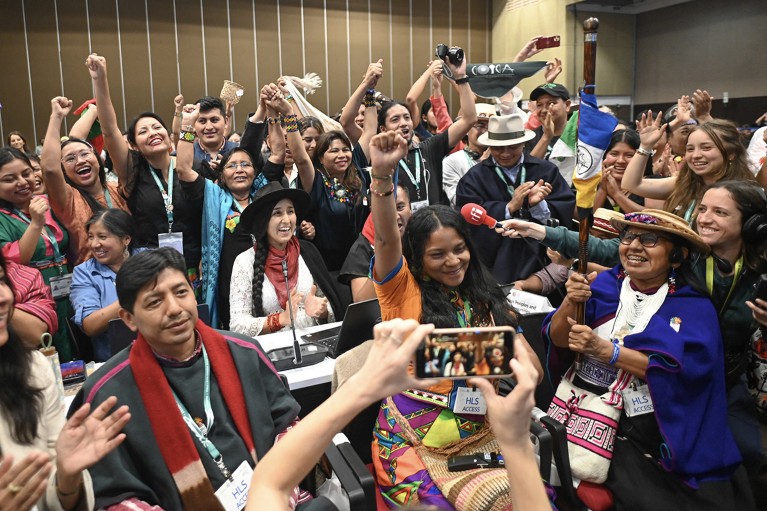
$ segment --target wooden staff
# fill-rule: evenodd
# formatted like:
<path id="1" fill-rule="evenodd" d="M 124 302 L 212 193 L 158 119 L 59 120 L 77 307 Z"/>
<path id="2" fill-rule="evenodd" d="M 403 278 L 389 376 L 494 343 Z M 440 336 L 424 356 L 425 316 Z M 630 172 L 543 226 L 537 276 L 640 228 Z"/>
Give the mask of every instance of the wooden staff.
<path id="1" fill-rule="evenodd" d="M 599 25 L 598 19 L 591 17 L 583 22 L 584 37 L 583 92 L 595 94 L 596 51 L 597 47 L 597 33 Z M 578 272 L 587 276 L 588 254 L 588 241 L 590 228 L 593 223 L 593 204 L 592 207 L 584 208 L 578 207 L 579 227 L 579 251 Z M 577 303 L 576 308 L 576 320 L 578 324 L 585 324 L 585 303 Z M 579 352 L 576 356 L 576 364 L 580 365 L 582 356 Z"/>

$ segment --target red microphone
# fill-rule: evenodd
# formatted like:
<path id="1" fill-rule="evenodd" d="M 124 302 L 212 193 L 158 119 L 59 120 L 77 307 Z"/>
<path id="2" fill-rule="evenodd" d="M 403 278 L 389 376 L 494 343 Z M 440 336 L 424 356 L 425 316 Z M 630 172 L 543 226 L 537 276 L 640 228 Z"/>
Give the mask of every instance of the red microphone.
<path id="1" fill-rule="evenodd" d="M 461 213 L 465 220 L 469 223 L 477 226 L 484 225 L 492 229 L 498 228 L 502 228 L 504 227 L 493 218 L 487 215 L 485 208 L 475 203 L 466 203 L 461 209 Z"/>

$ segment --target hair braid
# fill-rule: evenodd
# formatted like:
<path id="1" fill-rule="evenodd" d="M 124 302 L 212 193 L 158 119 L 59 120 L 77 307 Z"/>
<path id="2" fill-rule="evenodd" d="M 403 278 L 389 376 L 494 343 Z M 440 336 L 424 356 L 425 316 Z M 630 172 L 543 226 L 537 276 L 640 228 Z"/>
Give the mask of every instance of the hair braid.
<path id="1" fill-rule="evenodd" d="M 262 295 L 265 270 L 264 266 L 268 252 L 268 244 L 265 239 L 256 243 L 255 249 L 253 287 L 252 290 L 253 303 L 252 310 L 254 317 L 260 317 L 264 315 L 263 306 L 263 300 Z"/>

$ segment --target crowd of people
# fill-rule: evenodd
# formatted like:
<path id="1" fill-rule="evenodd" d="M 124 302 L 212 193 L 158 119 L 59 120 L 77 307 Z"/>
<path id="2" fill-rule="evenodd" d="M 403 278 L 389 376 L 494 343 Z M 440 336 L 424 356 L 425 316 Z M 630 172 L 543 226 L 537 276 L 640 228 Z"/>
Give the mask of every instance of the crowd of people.
<path id="1" fill-rule="evenodd" d="M 372 467 L 383 501 L 391 507 L 431 505 L 447 509 L 491 509 L 480 502 L 508 503 L 523 509 L 550 509 L 557 495 L 540 481 L 528 434 L 534 387 L 544 379 L 607 398 L 616 411 L 608 464 L 600 476 L 574 474 L 607 490 L 614 508 L 757 509 L 767 470 L 763 441 L 767 422 L 767 296 L 754 294 L 767 271 L 767 130 L 760 128 L 748 143 L 732 121 L 711 117 L 712 97 L 700 88 L 663 113 L 641 112 L 635 120 L 620 119 L 604 153 L 589 246 L 589 273 L 574 272 L 580 252 L 575 187 L 555 149 L 574 109 L 570 90 L 555 81 L 562 68 L 558 59 L 546 64 L 545 82 L 531 91 L 526 112 L 515 90 L 491 103 L 474 95 L 464 59 L 431 61 L 403 101 L 389 99 L 375 89 L 387 69 L 382 59 L 371 63 L 343 109 L 333 117 L 312 107 L 283 76 L 261 87 L 242 131 L 234 131 L 231 101 L 208 96 L 191 103 L 175 97 L 171 128 L 158 112 L 139 112 L 122 131 L 112 103 L 106 58 L 92 53 L 84 62 L 94 90 L 68 134 L 60 130 L 75 105 L 69 97 L 52 97 L 50 120 L 39 154 L 14 130 L 0 156 L 0 509 L 243 509 L 233 489 L 250 485 L 249 509 L 336 509 L 326 497 L 313 497 L 298 486 L 338 429 L 373 402 L 382 402 L 371 436 Z M 362 369 L 316 410 L 299 421 L 299 407 L 254 338 L 343 320 L 347 304 L 373 298 L 379 301 L 382 319 Z M 435 328 L 510 327 L 515 337 L 511 369 L 517 386 L 504 398 L 486 377 L 509 373 L 509 345 L 427 342 L 423 354 L 425 375 L 451 379 L 415 379 L 408 366 L 421 342 Z M 94 361 L 105 364 L 83 385 L 66 414 L 49 361 L 35 349 L 50 335 L 61 363 L 83 357 L 82 335 L 89 337 Z M 559 307 L 543 321 L 542 334 L 526 335 L 506 293 L 509 286 L 547 296 Z M 447 455 L 485 450 L 506 454 L 505 469 L 445 475 Z M 130 348 L 113 354 L 107 328 L 118 319 L 139 335 Z M 566 424 L 581 398 L 560 396 L 550 403 L 535 403 Z M 495 229 L 470 224 L 458 210 L 475 203 L 499 222 Z M 448 81 L 460 103 L 451 113 L 442 94 Z M 468 393 L 482 396 L 482 412 L 461 405 Z M 539 52 L 532 38 L 514 61 L 528 60 Z M 649 412 L 632 410 L 629 396 L 650 401 Z M 526 338 L 542 338 L 545 359 L 538 356 Z M 209 324 L 198 321 L 198 304 L 208 306 Z M 419 106 L 418 99 L 430 82 L 430 98 Z"/>

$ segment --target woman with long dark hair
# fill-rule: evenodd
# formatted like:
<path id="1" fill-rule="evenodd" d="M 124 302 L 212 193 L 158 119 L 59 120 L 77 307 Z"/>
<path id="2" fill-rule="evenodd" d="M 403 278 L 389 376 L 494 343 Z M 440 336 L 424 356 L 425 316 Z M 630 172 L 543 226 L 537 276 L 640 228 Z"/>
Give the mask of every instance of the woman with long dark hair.
<path id="1" fill-rule="evenodd" d="M 41 157 L 41 166 L 51 208 L 56 216 L 68 230 L 70 234 L 70 251 L 73 256 L 73 264 L 80 264 L 91 256 L 85 225 L 94 213 L 107 208 L 128 209 L 115 183 L 107 183 L 105 170 L 103 162 L 90 143 L 82 139 L 69 137 L 64 143 L 59 143 L 62 120 L 69 114 L 72 107 L 72 101 L 64 97 L 56 97 L 51 100 L 52 110 Z"/>
<path id="2" fill-rule="evenodd" d="M 54 343 L 62 361 L 70 361 L 74 355 L 73 348 L 66 329 L 65 319 L 71 315 L 71 306 L 68 299 L 71 276 L 66 255 L 69 239 L 67 231 L 51 214 L 48 201 L 45 196 L 34 196 L 34 174 L 29 160 L 26 155 L 15 149 L 2 148 L 0 152 L 0 245 L 4 257 L 16 263 L 31 266 L 40 270 L 46 284 L 50 286 L 55 300 L 59 326 L 58 331 L 52 332 Z"/>
<path id="3" fill-rule="evenodd" d="M 89 415 L 90 406 L 86 405 L 77 410 L 65 424 L 65 414 L 54 374 L 46 357 L 38 351 L 26 348 L 8 324 L 13 311 L 13 294 L 6 276 L 4 257 L 0 253 L 0 411 L 0 441 L 3 456 L 12 455 L 17 461 L 35 452 L 43 452 L 55 467 L 51 472 L 45 494 L 36 504 L 40 510 L 82 510 L 95 508 L 91 481 L 86 469 L 108 453 L 126 438 L 120 431 L 130 417 L 127 406 L 122 406 L 110 415 L 106 415 L 117 402 L 117 398 L 111 397 Z M 20 493 L 29 481 L 18 477 L 4 489 L 11 493 Z"/>
<path id="4" fill-rule="evenodd" d="M 136 230 L 135 222 L 129 213 L 118 209 L 104 209 L 95 213 L 85 225 L 89 248 L 94 256 L 74 268 L 70 300 L 75 312 L 73 320 L 91 338 L 95 361 L 104 362 L 112 356 L 109 339 L 106 333 L 109 321 L 118 318 L 119 305 L 117 299 L 115 282 L 117 272 L 131 254 Z"/>
<path id="5" fill-rule="evenodd" d="M 421 323 L 432 323 L 438 327 L 518 326 L 516 314 L 498 284 L 481 262 L 471 237 L 468 224 L 456 210 L 442 205 L 423 207 L 413 214 L 401 239 L 397 225 L 393 175 L 398 162 L 407 152 L 407 142 L 399 132 L 391 131 L 374 136 L 370 145 L 372 183 L 370 189 L 375 230 L 375 255 L 372 265 L 372 277 L 375 283 L 383 320 L 396 318 L 415 319 Z M 392 502 L 402 504 L 402 485 L 415 485 L 418 493 L 409 502 L 420 502 L 450 508 L 449 500 L 438 491 L 424 463 L 417 454 L 412 441 L 403 435 L 395 418 L 399 415 L 418 416 L 416 428 L 438 421 L 441 426 L 422 443 L 434 449 L 446 449 L 474 434 L 484 433 L 485 416 L 455 411 L 452 407 L 458 395 L 466 390 L 466 380 L 445 380 L 428 390 L 428 396 L 407 391 L 383 403 L 376 426 L 373 448 L 373 461 L 379 485 Z M 519 335 L 522 346 L 531 353 L 539 374 L 543 374 L 540 364 L 523 336 Z"/>
<path id="6" fill-rule="evenodd" d="M 93 53 L 87 58 L 86 63 L 93 82 L 98 108 L 98 114 L 106 147 L 112 159 L 114 170 L 119 177 L 120 190 L 138 226 L 137 237 L 139 245 L 148 247 L 169 246 L 181 252 L 187 264 L 187 271 L 196 294 L 200 293 L 199 265 L 201 258 L 201 225 L 204 185 L 203 179 L 196 181 L 194 186 L 181 187 L 175 167 L 175 161 L 171 154 L 172 146 L 167 126 L 160 116 L 152 112 L 144 112 L 135 117 L 128 127 L 126 144 L 118 125 L 116 115 L 110 97 L 107 76 L 106 59 Z M 194 136 L 194 127 L 182 126 L 182 131 Z"/>
<path id="7" fill-rule="evenodd" d="M 288 292 L 293 308 L 292 316 L 298 329 L 342 318 L 344 310 L 333 283 L 319 253 L 312 243 L 300 240 L 293 233 L 309 207 L 310 199 L 307 193 L 301 190 L 283 188 L 278 182 L 271 182 L 256 193 L 252 204 L 246 208 L 241 217 L 241 229 L 245 229 L 253 236 L 254 246 L 239 255 L 235 260 L 231 278 L 230 293 L 230 330 L 253 337 L 290 328 L 291 314 L 288 304 Z M 283 274 L 282 261 L 287 263 L 287 277 Z"/>
<path id="8" fill-rule="evenodd" d="M 32 152 L 29 147 L 25 136 L 21 132 L 17 131 L 11 131 L 8 135 L 6 141 L 7 147 L 13 148 L 25 153 L 29 153 Z"/>

